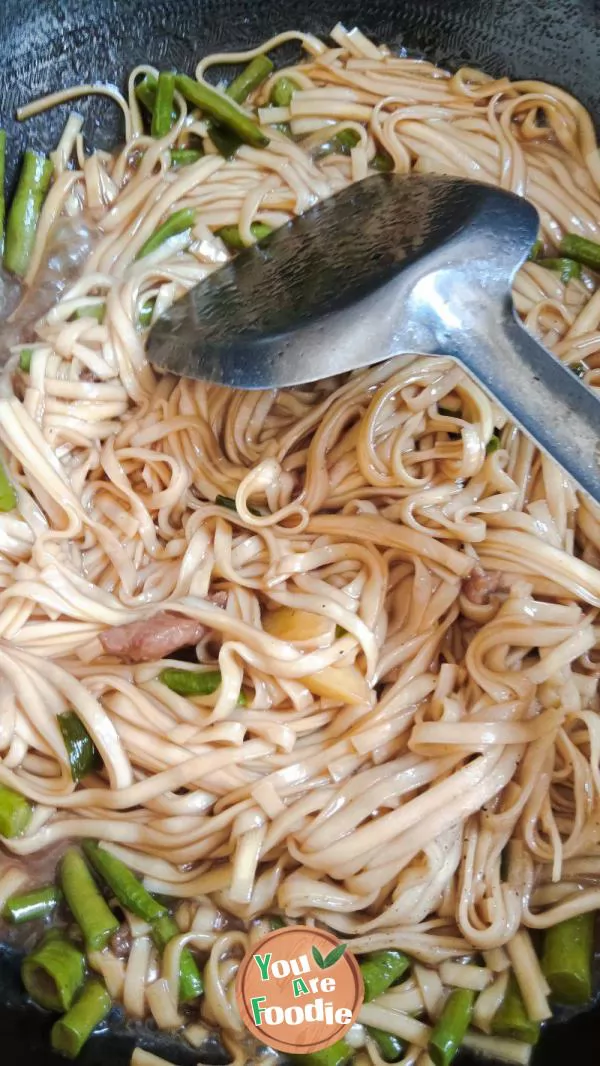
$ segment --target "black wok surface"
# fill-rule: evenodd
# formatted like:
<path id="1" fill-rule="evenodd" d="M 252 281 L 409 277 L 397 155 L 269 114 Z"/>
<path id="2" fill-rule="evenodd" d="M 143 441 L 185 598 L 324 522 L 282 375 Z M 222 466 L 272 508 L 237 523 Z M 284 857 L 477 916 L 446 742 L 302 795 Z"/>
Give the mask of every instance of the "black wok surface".
<path id="1" fill-rule="evenodd" d="M 197 58 L 207 52 L 250 47 L 280 31 L 294 27 L 324 35 L 339 19 L 349 26 L 356 24 L 375 38 L 453 67 L 463 64 L 478 66 L 493 74 L 555 82 L 574 93 L 589 108 L 597 122 L 600 118 L 600 0 L 367 0 L 184 0 L 0 0 L 0 123 L 9 133 L 8 170 L 11 177 L 24 144 L 47 150 L 55 146 L 69 107 L 60 108 L 19 126 L 13 119 L 15 108 L 38 95 L 81 82 L 107 80 L 123 88 L 128 71 L 142 61 L 192 72 Z M 11 953 L 0 948 L 0 1063 L 4 1066 L 54 1066 L 63 1061 L 50 1054 L 48 1039 L 51 1017 L 28 1006 L 21 991 L 16 963 Z M 183 1066 L 199 1061 L 199 1054 L 146 1030 L 129 1029 L 114 1011 L 109 1030 L 94 1038 L 79 1060 L 85 1066 L 127 1066 L 135 1040 Z M 600 1062 L 600 1009 L 547 1027 L 534 1057 L 535 1066 L 563 1066 L 572 1056 L 579 1066 Z M 117 107 L 92 98 L 71 105 L 87 116 L 84 134 L 95 146 L 110 147 L 123 136 Z M 215 1049 L 201 1060 L 219 1062 Z"/>

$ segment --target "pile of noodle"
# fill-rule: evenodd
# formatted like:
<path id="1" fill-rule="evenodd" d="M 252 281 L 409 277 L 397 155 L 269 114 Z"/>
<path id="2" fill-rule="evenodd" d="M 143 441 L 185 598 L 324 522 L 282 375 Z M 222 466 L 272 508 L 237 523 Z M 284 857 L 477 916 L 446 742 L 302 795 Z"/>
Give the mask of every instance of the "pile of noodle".
<path id="1" fill-rule="evenodd" d="M 76 838 L 97 837 L 143 877 L 149 889 L 185 900 L 184 937 L 171 943 L 162 967 L 176 999 L 178 952 L 186 941 L 211 950 L 207 996 L 209 1020 L 239 1031 L 227 958 L 240 958 L 250 933 L 218 930 L 217 911 L 248 921 L 270 912 L 324 923 L 360 952 L 393 944 L 430 967 L 478 951 L 497 972 L 530 941 L 526 932 L 600 906 L 599 512 L 450 359 L 403 356 L 369 370 L 289 391 L 239 392 L 156 374 L 146 362 L 140 307 L 155 297 L 154 316 L 226 260 L 229 252 L 214 231 L 235 223 L 248 244 L 255 220 L 276 227 L 369 172 L 375 152 L 387 151 L 397 172 L 445 173 L 489 182 L 528 197 L 540 212 L 542 239 L 554 248 L 565 230 L 600 239 L 600 163 L 590 116 L 567 92 L 542 82 L 495 80 L 468 68 L 451 74 L 429 63 L 397 55 L 337 26 L 332 47 L 301 33 L 288 33 L 247 54 L 205 58 L 196 71 L 201 80 L 212 63 L 240 63 L 289 39 L 300 41 L 307 55 L 297 66 L 276 71 L 251 103 L 271 140 L 267 149 L 240 148 L 232 162 L 211 151 L 193 165 L 172 169 L 168 149 L 207 129 L 177 93 L 178 121 L 162 141 L 145 135 L 133 87 L 147 66 L 132 72 L 128 100 L 112 92 L 125 113 L 127 142 L 117 155 L 85 151 L 76 115 L 55 154 L 56 179 L 46 202 L 27 282 L 34 287 L 59 217 L 86 220 L 97 236 L 77 277 L 36 324 L 29 375 L 18 371 L 18 345 L 1 380 L 0 429 L 4 460 L 18 490 L 18 511 L 0 515 L 0 780 L 37 804 L 26 835 L 2 842 L 11 857 L 4 880 L 29 856 Z M 588 385 L 600 388 L 600 288 L 591 272 L 569 281 L 531 260 L 515 278 L 514 303 L 527 326 L 569 366 L 582 363 Z M 152 616 L 163 608 L 204 622 L 210 634 L 198 647 L 198 661 L 221 668 L 223 682 L 215 696 L 191 700 L 171 692 L 156 677 L 167 661 L 128 665 L 104 654 L 98 636 L 105 628 Z M 56 716 L 68 708 L 80 716 L 103 758 L 104 771 L 74 785 Z M 113 981 L 133 1014 L 142 1012 L 151 943 L 143 933 Z M 170 210 L 194 208 L 195 227 L 140 260 L 135 255 Z M 316 615 L 314 632 L 298 639 L 270 634 L 264 620 L 283 606 Z M 299 89 L 289 109 L 267 106 L 274 79 L 291 72 Z M 319 153 L 319 146 L 350 125 L 361 137 L 349 155 Z M 327 669 L 340 671 L 337 695 L 319 695 L 303 680 Z M 105 303 L 104 320 L 73 312 Z M 213 502 L 217 494 L 235 497 L 237 513 Z M 208 599 L 217 590 L 228 594 L 224 610 Z M 290 123 L 294 141 L 274 124 Z M 501 446 L 485 450 L 495 432 Z"/>

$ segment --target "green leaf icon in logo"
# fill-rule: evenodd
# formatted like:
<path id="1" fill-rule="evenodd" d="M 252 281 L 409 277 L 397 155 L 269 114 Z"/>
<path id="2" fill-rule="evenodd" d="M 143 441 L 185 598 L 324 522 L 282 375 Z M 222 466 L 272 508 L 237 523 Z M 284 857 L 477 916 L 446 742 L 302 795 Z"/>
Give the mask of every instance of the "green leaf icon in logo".
<path id="1" fill-rule="evenodd" d="M 347 947 L 347 943 L 337 945 L 325 958 L 324 958 L 315 946 L 312 947 L 312 956 L 319 968 L 323 970 L 331 967 L 342 957 Z"/>

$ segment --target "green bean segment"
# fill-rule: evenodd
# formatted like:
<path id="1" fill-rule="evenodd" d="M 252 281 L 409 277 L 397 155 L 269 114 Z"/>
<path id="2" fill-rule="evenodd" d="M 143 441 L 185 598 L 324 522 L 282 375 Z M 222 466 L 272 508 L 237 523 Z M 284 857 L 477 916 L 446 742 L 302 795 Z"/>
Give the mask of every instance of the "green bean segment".
<path id="1" fill-rule="evenodd" d="M 101 894 L 81 853 L 75 848 L 71 848 L 64 855 L 60 866 L 61 884 L 68 905 L 83 933 L 87 948 L 93 951 L 102 950 L 119 927 L 119 921 L 110 909 Z"/>
<path id="2" fill-rule="evenodd" d="M 55 933 L 50 933 L 32 954 L 25 957 L 21 969 L 21 975 L 25 988 L 33 1001 L 46 1009 L 57 1011 L 67 1011 L 84 980 L 85 970 L 85 960 L 83 954 L 65 938 Z"/>
<path id="3" fill-rule="evenodd" d="M 4 193 L 5 173 L 6 141 L 6 131 L 0 128 L 0 260 L 2 256 L 4 248 L 5 212 L 5 197 Z"/>
<path id="4" fill-rule="evenodd" d="M 152 137 L 159 138 L 166 136 L 169 132 L 173 124 L 175 77 L 174 72 L 160 72 L 158 79 L 154 105 L 152 113 L 151 130 Z"/>
<path id="5" fill-rule="evenodd" d="M 175 668 L 165 668 L 159 674 L 159 680 L 171 690 L 183 696 L 205 696 L 213 693 L 221 686 L 222 676 L 220 670 L 212 670 L 200 672 Z"/>
<path id="6" fill-rule="evenodd" d="M 544 258 L 536 260 L 539 265 L 559 273 L 563 284 L 567 284 L 572 278 L 579 278 L 581 275 L 581 264 L 573 259 L 567 258 Z"/>
<path id="7" fill-rule="evenodd" d="M 103 764 L 99 753 L 84 724 L 76 713 L 71 710 L 58 715 L 57 720 L 67 751 L 73 781 L 77 783 L 94 770 L 100 770 Z"/>
<path id="8" fill-rule="evenodd" d="M 188 948 L 184 948 L 181 953 L 180 960 L 179 993 L 182 1002 L 189 1002 L 195 999 L 203 993 L 203 981 L 194 956 Z M 162 952 L 170 941 L 181 933 L 173 917 L 167 914 L 152 923 L 152 935 L 157 948 Z"/>
<path id="9" fill-rule="evenodd" d="M 100 877 L 110 888 L 120 903 L 138 917 L 148 922 L 152 922 L 167 914 L 167 908 L 153 897 L 130 869 L 119 859 L 93 841 L 88 840 L 83 843 L 84 853 Z"/>
<path id="10" fill-rule="evenodd" d="M 540 1024 L 529 1019 L 519 987 L 514 974 L 511 972 L 504 998 L 492 1021 L 492 1032 L 500 1036 L 513 1038 L 532 1045 L 536 1044 L 540 1033 Z"/>
<path id="11" fill-rule="evenodd" d="M 310 1053 L 298 1055 L 290 1055 L 289 1058 L 300 1066 L 343 1066 L 350 1061 L 354 1054 L 353 1049 L 341 1039 L 340 1041 L 324 1049 Z"/>
<path id="12" fill-rule="evenodd" d="M 4 251 L 4 264 L 6 269 L 20 277 L 26 274 L 35 242 L 40 213 L 49 187 L 53 172 L 53 165 L 47 157 L 31 150 L 26 149 L 16 189 L 7 218 Z"/>
<path id="13" fill-rule="evenodd" d="M 9 512 L 15 509 L 17 505 L 17 497 L 15 489 L 6 472 L 2 464 L 0 462 L 0 512 Z"/>
<path id="14" fill-rule="evenodd" d="M 254 120 L 247 115 L 224 95 L 203 83 L 198 82 L 186 75 L 177 75 L 176 80 L 176 87 L 191 104 L 238 136 L 242 142 L 256 148 L 267 147 L 269 140 Z"/>
<path id="15" fill-rule="evenodd" d="M 110 997 L 103 983 L 97 978 L 91 978 L 85 984 L 79 996 L 64 1016 L 56 1021 L 51 1030 L 51 1043 L 54 1050 L 71 1059 L 77 1057 L 96 1026 L 106 1018 L 112 1006 Z"/>
<path id="16" fill-rule="evenodd" d="M 449 1066 L 459 1049 L 469 1026 L 472 1014 L 475 993 L 470 990 L 457 988 L 450 993 L 431 1035 L 428 1048 L 430 1057 L 436 1066 Z"/>
<path id="17" fill-rule="evenodd" d="M 380 1056 L 386 1063 L 394 1063 L 399 1061 L 403 1056 L 405 1052 L 405 1046 L 404 1042 L 394 1035 L 374 1027 L 367 1027 L 367 1032 L 377 1045 Z"/>
<path id="18" fill-rule="evenodd" d="M 364 1002 L 369 1002 L 379 996 L 404 975 L 410 966 L 409 958 L 401 952 L 396 950 L 383 950 L 374 952 L 366 956 L 360 963 L 360 969 L 362 974 L 364 987 Z"/>
<path id="19" fill-rule="evenodd" d="M 0 785 L 0 835 L 7 838 L 19 837 L 27 829 L 33 813 L 33 808 L 30 802 L 21 794 L 5 786 Z M 1 481 L 0 476 L 0 499 L 2 494 Z"/>
<path id="20" fill-rule="evenodd" d="M 566 920 L 549 928 L 545 931 L 541 964 L 544 975 L 550 986 L 552 997 L 561 1003 L 577 1006 L 588 1004 L 592 995 L 592 966 L 594 946 L 594 935 L 595 915 L 593 911 Z"/>
<path id="21" fill-rule="evenodd" d="M 237 250 L 242 250 L 247 246 L 242 239 L 238 226 L 232 225 L 222 227 L 216 231 L 218 235 L 228 247 Z M 260 241 L 268 236 L 272 233 L 271 227 L 263 223 L 257 222 L 253 222 L 250 227 L 251 232 L 256 241 Z M 218 497 L 219 500 L 228 499 L 225 497 Z"/>
<path id="22" fill-rule="evenodd" d="M 6 919 L 15 924 L 20 924 L 32 920 L 45 918 L 52 914 L 63 896 L 60 891 L 54 884 L 38 888 L 26 893 L 18 894 L 9 897 L 3 908 L 3 914 Z"/>
<path id="23" fill-rule="evenodd" d="M 139 260 L 157 249 L 167 240 L 191 229 L 195 221 L 195 211 L 189 208 L 184 208 L 173 213 L 160 225 L 142 246 L 135 258 Z"/>
<path id="24" fill-rule="evenodd" d="M 600 270 L 600 243 L 595 242 L 588 239 L 572 233 L 568 233 L 562 239 L 560 243 L 559 249 L 561 256 L 567 257 L 595 270 Z"/>

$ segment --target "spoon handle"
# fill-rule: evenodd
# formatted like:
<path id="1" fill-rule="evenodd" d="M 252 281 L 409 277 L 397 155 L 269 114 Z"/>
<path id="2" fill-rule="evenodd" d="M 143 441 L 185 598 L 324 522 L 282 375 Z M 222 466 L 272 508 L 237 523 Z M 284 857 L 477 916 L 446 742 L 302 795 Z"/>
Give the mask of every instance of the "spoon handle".
<path id="1" fill-rule="evenodd" d="M 593 392 L 578 379 L 576 375 L 550 353 L 520 324 L 511 308 L 507 308 L 504 316 L 489 321 L 487 331 L 463 335 L 460 348 L 455 354 L 495 399 L 507 409 L 514 421 L 576 481 L 596 502 L 600 504 L 600 401 Z"/>

